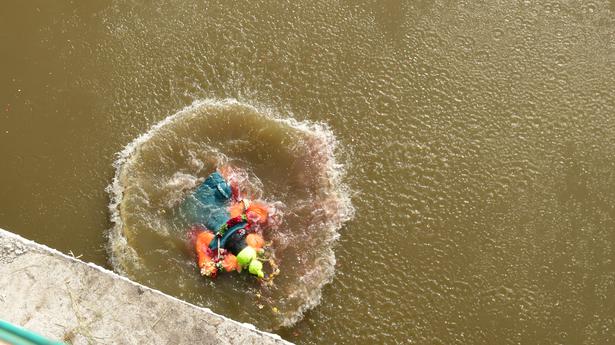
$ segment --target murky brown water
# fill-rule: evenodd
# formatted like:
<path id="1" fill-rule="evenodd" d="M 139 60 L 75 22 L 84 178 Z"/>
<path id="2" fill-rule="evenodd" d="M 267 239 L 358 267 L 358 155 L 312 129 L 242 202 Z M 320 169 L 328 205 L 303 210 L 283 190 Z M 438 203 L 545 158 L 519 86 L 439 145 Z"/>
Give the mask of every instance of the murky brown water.
<path id="1" fill-rule="evenodd" d="M 327 123 L 338 142 L 337 161 L 346 165 L 347 183 L 357 215 L 342 228 L 334 250 L 337 262 L 333 281 L 322 289 L 322 300 L 295 325 L 278 331 L 287 339 L 301 343 L 532 344 L 606 344 L 615 342 L 615 229 L 615 3 L 606 1 L 537 2 L 533 1 L 455 2 L 433 1 L 135 1 L 8 1 L 0 9 L 0 226 L 101 265 L 108 262 L 106 233 L 111 227 L 107 188 L 114 175 L 115 154 L 152 126 L 197 100 L 234 98 L 243 104 L 262 106 L 295 120 Z M 237 311 L 222 304 L 211 308 L 221 313 Z"/>

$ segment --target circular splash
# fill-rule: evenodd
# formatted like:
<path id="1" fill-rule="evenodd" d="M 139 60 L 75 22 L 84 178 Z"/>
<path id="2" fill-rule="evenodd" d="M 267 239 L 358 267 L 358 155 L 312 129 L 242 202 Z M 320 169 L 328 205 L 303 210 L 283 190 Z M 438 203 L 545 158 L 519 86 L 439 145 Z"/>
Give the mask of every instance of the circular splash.
<path id="1" fill-rule="evenodd" d="M 217 101 L 207 100 L 197 102 L 162 121 L 130 144 L 121 152 L 115 164 L 116 174 L 109 191 L 113 197 L 110 206 L 114 226 L 109 233 L 109 253 L 114 269 L 137 281 L 201 306 L 205 306 L 228 316 L 269 330 L 291 325 L 300 319 L 304 311 L 318 304 L 322 287 L 333 278 L 335 260 L 332 245 L 338 235 L 337 231 L 352 215 L 353 211 L 346 189 L 341 180 L 343 169 L 334 160 L 335 138 L 325 125 L 286 119 L 264 110 L 232 100 Z M 224 274 L 212 281 L 199 275 L 189 241 L 189 224 L 185 224 L 178 215 L 178 204 L 217 168 L 225 163 L 240 167 L 252 195 L 274 204 L 283 216 L 276 228 L 264 235 L 272 242 L 280 272 L 272 286 L 261 286 L 250 275 Z"/>

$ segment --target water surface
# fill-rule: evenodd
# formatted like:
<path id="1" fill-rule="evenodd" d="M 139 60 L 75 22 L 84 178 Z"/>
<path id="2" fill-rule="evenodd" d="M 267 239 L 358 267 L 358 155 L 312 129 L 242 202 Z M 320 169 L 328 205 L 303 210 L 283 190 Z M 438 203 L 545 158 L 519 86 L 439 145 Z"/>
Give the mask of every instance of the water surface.
<path id="1" fill-rule="evenodd" d="M 612 1 L 325 1 L 102 1 L 94 3 L 33 1 L 6 1 L 0 15 L 0 159 L 0 226 L 100 264 L 108 263 L 106 232 L 112 228 L 105 189 L 113 179 L 115 155 L 157 123 L 198 100 L 230 98 L 302 121 L 326 123 L 338 142 L 337 160 L 345 165 L 356 214 L 339 232 L 340 238 L 334 246 L 336 275 L 323 289 L 321 302 L 292 327 L 279 330 L 285 338 L 299 343 L 536 344 L 605 344 L 615 342 L 614 192 L 615 94 L 615 6 Z M 222 305 L 215 312 L 228 312 Z"/>

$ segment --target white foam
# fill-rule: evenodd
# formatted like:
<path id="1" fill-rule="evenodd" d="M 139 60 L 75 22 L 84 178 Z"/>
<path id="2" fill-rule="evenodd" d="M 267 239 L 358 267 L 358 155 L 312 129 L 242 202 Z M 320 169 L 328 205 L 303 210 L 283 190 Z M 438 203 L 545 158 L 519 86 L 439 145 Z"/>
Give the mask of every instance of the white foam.
<path id="1" fill-rule="evenodd" d="M 109 208 L 114 226 L 109 232 L 109 253 L 111 263 L 116 271 L 125 274 L 124 268 L 127 263 L 139 268 L 139 259 L 137 253 L 129 245 L 123 234 L 123 223 L 121 215 L 121 206 L 123 197 L 122 180 L 122 174 L 131 164 L 137 150 L 164 127 L 183 117 L 203 107 L 214 109 L 236 106 L 246 107 L 257 113 L 297 130 L 307 134 L 321 143 L 318 148 L 324 159 L 323 165 L 326 170 L 327 184 L 333 188 L 327 202 L 323 206 L 325 212 L 337 215 L 325 223 L 331 236 L 327 241 L 332 242 L 338 237 L 338 231 L 344 223 L 354 217 L 354 209 L 351 203 L 348 187 L 342 181 L 345 174 L 344 166 L 336 162 L 335 157 L 338 142 L 327 124 L 298 121 L 290 114 L 285 117 L 279 114 L 270 108 L 242 103 L 234 99 L 227 99 L 221 100 L 207 99 L 195 101 L 189 106 L 166 118 L 152 127 L 149 131 L 141 135 L 130 143 L 118 154 L 114 164 L 116 171 L 112 182 L 106 189 L 111 197 Z M 301 279 L 311 279 L 310 289 L 302 289 L 293 293 L 301 294 L 305 303 L 296 310 L 285 315 L 282 325 L 289 326 L 301 319 L 305 311 L 314 307 L 320 302 L 322 287 L 332 281 L 334 274 L 335 257 L 332 248 L 325 251 L 325 264 L 314 269 Z M 180 173 L 168 183 L 175 183 L 190 188 L 197 184 L 195 176 Z M 195 166 L 200 170 L 205 165 L 196 157 L 191 157 Z M 321 281 L 314 282 L 315 278 Z"/>

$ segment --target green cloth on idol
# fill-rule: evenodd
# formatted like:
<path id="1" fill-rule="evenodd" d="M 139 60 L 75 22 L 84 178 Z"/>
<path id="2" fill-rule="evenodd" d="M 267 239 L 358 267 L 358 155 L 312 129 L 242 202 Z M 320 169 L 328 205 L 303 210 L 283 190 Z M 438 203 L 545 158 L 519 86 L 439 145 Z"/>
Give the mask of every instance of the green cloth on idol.
<path id="1" fill-rule="evenodd" d="M 243 268 L 247 268 L 251 261 L 252 261 L 256 258 L 257 254 L 254 248 L 247 246 L 237 255 L 237 260 L 239 265 Z"/>
<path id="2" fill-rule="evenodd" d="M 255 259 L 251 261 L 249 267 L 249 273 L 256 275 L 260 278 L 263 278 L 264 276 L 264 272 L 262 271 L 263 265 L 259 260 Z"/>
<path id="3" fill-rule="evenodd" d="M 189 224 L 200 224 L 213 231 L 217 231 L 229 218 L 230 214 L 227 208 L 230 202 L 232 194 L 231 188 L 229 184 L 220 173 L 214 172 L 206 178 L 204 182 L 190 195 L 185 199 L 180 207 L 180 214 Z"/>

